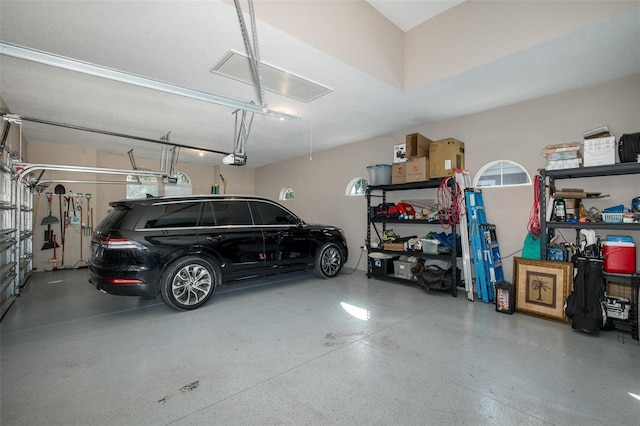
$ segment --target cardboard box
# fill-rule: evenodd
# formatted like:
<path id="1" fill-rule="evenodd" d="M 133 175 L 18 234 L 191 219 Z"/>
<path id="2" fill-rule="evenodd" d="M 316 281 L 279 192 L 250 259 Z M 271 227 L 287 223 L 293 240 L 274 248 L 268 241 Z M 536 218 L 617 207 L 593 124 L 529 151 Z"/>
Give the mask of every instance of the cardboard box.
<path id="1" fill-rule="evenodd" d="M 429 180 L 429 161 L 427 157 L 418 157 L 416 158 L 408 158 L 405 164 L 406 168 L 406 182 L 419 182 Z"/>
<path id="2" fill-rule="evenodd" d="M 580 155 L 582 148 L 582 144 L 578 142 L 569 143 L 553 145 L 549 145 L 544 148 L 544 156 L 549 160 L 567 159 L 580 157 Z"/>
<path id="3" fill-rule="evenodd" d="M 621 297 L 625 298 L 632 299 L 633 291 L 633 286 L 627 282 L 627 284 L 621 283 L 609 282 L 607 286 L 606 293 L 607 295 L 617 297 Z"/>
<path id="4" fill-rule="evenodd" d="M 548 161 L 571 160 L 581 158 L 581 152 L 578 150 L 572 150 L 568 151 L 551 152 L 546 155 Z"/>
<path id="5" fill-rule="evenodd" d="M 405 251 L 406 247 L 406 246 L 405 242 L 385 242 L 383 245 L 384 250 L 397 251 Z"/>
<path id="6" fill-rule="evenodd" d="M 465 154 L 464 142 L 451 138 L 441 140 L 431 142 L 429 152 L 430 173 L 429 174 L 430 179 L 453 176 L 456 169 L 465 169 L 465 162 L 464 158 Z"/>
<path id="7" fill-rule="evenodd" d="M 407 144 L 404 143 L 395 145 L 394 146 L 393 163 L 401 163 L 406 161 L 406 145 Z"/>
<path id="8" fill-rule="evenodd" d="M 581 158 L 573 158 L 575 159 L 552 160 L 548 161 L 545 167 L 546 170 L 552 170 L 565 169 L 576 168 L 580 167 L 582 160 Z"/>
<path id="9" fill-rule="evenodd" d="M 405 183 L 406 181 L 406 162 L 401 162 L 403 163 L 394 163 L 392 166 L 392 184 L 396 184 Z"/>
<path id="10" fill-rule="evenodd" d="M 616 147 L 615 136 L 611 136 L 607 137 L 590 139 L 585 139 L 583 143 L 583 161 L 584 167 L 615 164 L 616 158 Z"/>
<path id="11" fill-rule="evenodd" d="M 417 132 L 412 134 L 406 135 L 406 141 L 405 145 L 406 149 L 406 158 L 429 157 L 429 151 L 430 145 L 432 141 Z"/>

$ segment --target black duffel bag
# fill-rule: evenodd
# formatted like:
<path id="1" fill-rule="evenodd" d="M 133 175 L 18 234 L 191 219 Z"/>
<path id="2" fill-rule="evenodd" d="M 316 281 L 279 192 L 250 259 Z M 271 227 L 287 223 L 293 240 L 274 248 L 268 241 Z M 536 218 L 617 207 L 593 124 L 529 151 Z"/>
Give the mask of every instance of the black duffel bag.
<path id="1" fill-rule="evenodd" d="M 621 136 L 618 144 L 619 158 L 621 163 L 636 162 L 638 161 L 638 157 L 640 154 L 640 131 L 639 133 L 625 134 Z"/>

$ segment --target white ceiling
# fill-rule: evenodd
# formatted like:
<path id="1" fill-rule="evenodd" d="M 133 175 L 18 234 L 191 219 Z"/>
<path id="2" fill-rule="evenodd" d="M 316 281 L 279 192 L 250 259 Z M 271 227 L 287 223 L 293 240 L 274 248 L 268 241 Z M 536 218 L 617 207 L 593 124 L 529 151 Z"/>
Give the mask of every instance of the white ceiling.
<path id="1" fill-rule="evenodd" d="M 366 0 L 370 4 L 394 24 L 405 32 L 449 9 L 463 2 L 465 0 L 434 0 L 430 1 L 410 0 Z"/>
<path id="2" fill-rule="evenodd" d="M 262 60 L 334 89 L 329 94 L 307 104 L 267 92 L 268 108 L 302 117 L 301 121 L 282 121 L 256 114 L 247 146 L 248 167 L 256 167 L 387 134 L 404 131 L 435 121 L 459 116 L 630 75 L 640 73 L 640 8 L 463 72 L 407 93 L 375 78 L 258 19 L 259 48 Z M 239 100 L 260 102 L 255 88 L 208 72 L 229 49 L 245 53 L 236 11 L 230 2 L 214 0 L 189 2 L 181 1 L 0 1 L 0 40 Z M 171 131 L 171 142 L 220 151 L 233 150 L 234 120 L 233 109 L 0 55 L 0 95 L 12 114 L 156 139 Z M 25 122 L 24 134 L 27 139 L 94 147 L 124 155 L 133 148 L 136 157 L 160 158 L 160 146 L 149 143 Z M 403 17 L 427 19 L 422 6 L 436 7 L 428 13 L 437 14 L 441 8 L 458 2 L 373 1 L 368 2 L 404 30 L 417 24 Z M 200 158 L 195 151 L 182 149 L 179 160 L 218 164 L 222 156 L 209 153 Z"/>

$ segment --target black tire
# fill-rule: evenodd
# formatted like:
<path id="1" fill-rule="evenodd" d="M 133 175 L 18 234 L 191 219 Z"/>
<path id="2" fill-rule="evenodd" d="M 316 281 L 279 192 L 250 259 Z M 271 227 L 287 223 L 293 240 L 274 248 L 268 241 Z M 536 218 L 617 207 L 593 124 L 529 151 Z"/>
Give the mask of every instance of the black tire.
<path id="1" fill-rule="evenodd" d="M 178 310 L 193 310 L 203 305 L 215 293 L 216 289 L 220 282 L 220 275 L 216 267 L 207 260 L 203 258 L 195 256 L 190 256 L 179 259 L 168 267 L 162 276 L 160 283 L 160 291 L 163 301 L 172 308 Z"/>
<path id="2" fill-rule="evenodd" d="M 337 244 L 333 243 L 326 243 L 318 250 L 315 265 L 315 274 L 319 277 L 325 279 L 332 278 L 339 274 L 342 268 L 344 260 L 343 259 L 343 252 Z"/>

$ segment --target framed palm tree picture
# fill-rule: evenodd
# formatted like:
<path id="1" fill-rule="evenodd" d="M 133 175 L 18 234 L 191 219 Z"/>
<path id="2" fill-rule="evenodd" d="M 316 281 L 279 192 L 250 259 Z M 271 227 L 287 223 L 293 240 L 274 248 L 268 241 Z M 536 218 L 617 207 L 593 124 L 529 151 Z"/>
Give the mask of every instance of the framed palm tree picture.
<path id="1" fill-rule="evenodd" d="M 564 312 L 564 304 L 571 291 L 573 276 L 573 264 L 566 262 L 562 262 L 519 258 L 514 258 L 513 278 L 516 295 L 516 312 L 568 323 L 569 321 Z"/>

